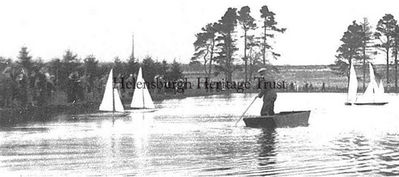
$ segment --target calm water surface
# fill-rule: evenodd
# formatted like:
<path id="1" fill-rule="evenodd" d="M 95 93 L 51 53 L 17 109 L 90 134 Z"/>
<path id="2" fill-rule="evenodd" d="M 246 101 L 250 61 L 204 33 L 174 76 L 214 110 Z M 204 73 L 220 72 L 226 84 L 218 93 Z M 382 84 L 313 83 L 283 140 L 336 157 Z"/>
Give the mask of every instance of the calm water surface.
<path id="1" fill-rule="evenodd" d="M 253 98 L 255 94 L 234 94 L 230 96 L 218 96 L 187 98 L 180 100 L 168 100 L 156 104 L 158 110 L 150 113 L 131 112 L 128 116 L 114 119 L 108 117 L 88 115 L 58 116 L 52 122 L 23 125 L 17 127 L 0 129 L 0 174 L 14 175 L 51 176 L 69 175 L 73 176 L 98 175 L 177 176 L 198 176 L 221 175 L 251 176 L 272 175 L 291 176 L 295 175 L 306 176 L 322 176 L 333 175 L 360 176 L 399 175 L 399 95 L 389 95 L 390 104 L 383 106 L 343 106 L 346 94 L 328 93 L 279 93 L 276 103 L 275 111 L 312 110 L 308 127 L 284 128 L 269 130 L 246 128 L 241 121 L 237 127 L 233 125 Z M 257 115 L 261 107 L 261 100 L 257 100 L 247 113 L 251 115 Z"/>

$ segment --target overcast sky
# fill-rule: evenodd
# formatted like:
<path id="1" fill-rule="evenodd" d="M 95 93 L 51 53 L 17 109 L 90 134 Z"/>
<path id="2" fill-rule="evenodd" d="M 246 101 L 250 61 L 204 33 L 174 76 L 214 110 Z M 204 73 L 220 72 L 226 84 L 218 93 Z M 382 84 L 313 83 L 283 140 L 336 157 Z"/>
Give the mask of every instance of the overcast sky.
<path id="1" fill-rule="evenodd" d="M 165 59 L 169 61 L 175 59 L 181 62 L 188 63 L 193 53 L 194 34 L 200 31 L 201 27 L 208 23 L 218 21 L 229 7 L 241 8 L 246 5 L 251 6 L 252 16 L 259 20 L 259 9 L 264 5 L 268 5 L 270 10 L 274 11 L 280 27 L 287 27 L 286 33 L 278 36 L 274 45 L 276 49 L 283 56 L 277 61 L 271 61 L 275 64 L 329 64 L 333 62 L 337 47 L 341 44 L 339 40 L 349 24 L 354 20 L 362 20 L 364 16 L 369 18 L 370 23 L 374 26 L 385 13 L 390 13 L 399 18 L 399 2 L 394 0 L 366 0 L 333 0 L 329 1 L 311 0 L 271 0 L 267 1 L 249 0 L 203 0 L 115 0 L 111 1 L 89 0 L 11 0 L 7 1 L 1 0 L 0 5 L 0 56 L 15 58 L 22 46 L 27 46 L 34 58 L 41 57 L 46 60 L 62 56 L 66 49 L 70 49 L 81 57 L 93 54 L 101 61 L 113 61 L 113 57 L 127 58 L 131 53 L 132 34 L 135 34 L 135 56 L 140 58 L 149 55 L 161 60 Z M 384 58 L 378 58 L 376 63 L 382 63 Z M 243 46 L 239 42 L 238 47 Z"/>

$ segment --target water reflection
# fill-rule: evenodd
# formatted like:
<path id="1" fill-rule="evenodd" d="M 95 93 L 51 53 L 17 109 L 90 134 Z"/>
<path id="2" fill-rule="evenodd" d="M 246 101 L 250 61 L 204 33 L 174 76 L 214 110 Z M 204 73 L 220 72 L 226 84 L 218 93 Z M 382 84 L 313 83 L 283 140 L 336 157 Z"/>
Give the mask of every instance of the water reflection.
<path id="1" fill-rule="evenodd" d="M 390 176 L 399 176 L 399 135 L 397 134 L 389 134 L 385 136 L 383 141 L 379 141 L 380 149 L 383 150 L 382 152 L 377 155 L 380 160 L 381 160 L 379 168 L 379 174 Z"/>
<path id="2" fill-rule="evenodd" d="M 346 172 L 351 173 L 355 172 L 358 173 L 362 173 L 367 174 L 373 171 L 376 167 L 374 162 L 373 151 L 374 151 L 372 143 L 368 138 L 361 134 L 354 133 L 347 136 L 341 137 L 333 142 L 335 147 L 331 148 L 337 151 L 337 156 L 344 157 L 340 160 L 344 163 L 352 163 L 351 167 L 346 169 L 345 168 Z"/>
<path id="3" fill-rule="evenodd" d="M 333 142 L 335 147 L 331 149 L 337 150 L 337 155 L 343 157 L 341 160 L 341 164 L 350 164 L 350 168 L 345 169 L 345 173 L 356 173 L 367 174 L 372 175 L 375 171 L 382 175 L 395 176 L 399 175 L 399 140 L 397 135 L 385 135 L 376 139 L 376 137 L 367 137 L 364 135 L 357 133 L 348 134 L 334 141 Z"/>
<path id="4" fill-rule="evenodd" d="M 312 110 L 309 127 L 287 128 L 268 130 L 245 128 L 242 121 L 238 127 L 233 126 L 248 104 L 252 101 L 255 94 L 239 94 L 189 98 L 178 100 L 166 100 L 158 103 L 156 112 L 131 112 L 128 116 L 114 118 L 104 115 L 65 115 L 57 117 L 50 122 L 34 123 L 11 128 L 1 128 L 0 133 L 0 174 L 6 176 L 10 173 L 15 176 L 55 176 L 75 174 L 85 176 L 100 175 L 104 176 L 123 175 L 152 176 L 224 176 L 228 175 L 247 176 L 275 175 L 302 176 L 354 175 L 363 176 L 388 175 L 399 175 L 399 126 L 399 119 L 393 110 L 399 105 L 393 101 L 386 107 L 371 108 L 367 107 L 342 107 L 330 105 L 341 105 L 346 95 L 334 94 L 309 94 L 279 93 L 279 99 L 276 108 L 283 111 L 292 110 Z M 248 112 L 249 115 L 257 115 L 262 104 L 262 100 L 257 100 Z M 394 113 L 377 117 L 386 112 Z"/>
<path id="5" fill-rule="evenodd" d="M 267 165 L 276 163 L 274 159 L 275 155 L 276 157 L 275 144 L 275 138 L 276 134 L 275 130 L 271 129 L 263 129 L 261 134 L 257 142 L 260 146 L 259 161 L 259 166 L 265 166 Z"/>
<path id="6" fill-rule="evenodd" d="M 260 148 L 258 160 L 258 168 L 262 176 L 265 175 L 269 175 L 274 174 L 272 175 L 276 175 L 279 173 L 274 173 L 270 172 L 274 170 L 274 164 L 276 164 L 276 157 L 277 153 L 275 149 L 276 139 L 276 131 L 273 129 L 263 129 L 261 134 L 259 136 L 257 143 L 260 144 Z"/>

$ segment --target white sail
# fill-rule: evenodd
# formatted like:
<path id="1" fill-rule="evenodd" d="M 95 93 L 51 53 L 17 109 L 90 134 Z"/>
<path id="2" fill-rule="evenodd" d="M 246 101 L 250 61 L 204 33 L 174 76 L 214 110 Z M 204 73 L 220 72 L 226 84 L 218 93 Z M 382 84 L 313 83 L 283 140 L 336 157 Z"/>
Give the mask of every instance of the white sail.
<path id="1" fill-rule="evenodd" d="M 350 77 L 348 90 L 348 94 L 347 101 L 351 103 L 354 103 L 356 101 L 356 97 L 358 85 L 356 73 L 354 67 L 352 63 L 351 62 L 350 71 Z"/>
<path id="2" fill-rule="evenodd" d="M 375 103 L 381 101 L 382 101 L 382 97 L 384 90 L 381 80 L 379 84 L 377 84 L 375 77 L 373 68 L 371 64 L 372 63 L 369 63 L 370 81 L 364 94 L 362 98 L 361 97 L 361 102 Z"/>
<path id="3" fill-rule="evenodd" d="M 374 104 L 378 103 L 380 105 L 388 103 L 385 101 L 384 94 L 384 89 L 382 80 L 377 84 L 372 65 L 369 62 L 370 81 L 365 92 L 362 97 L 359 97 L 359 98 L 355 104 Z"/>
<path id="4" fill-rule="evenodd" d="M 99 108 L 100 111 L 114 111 L 114 105 L 112 104 L 115 104 L 115 111 L 123 112 L 124 110 L 123 106 L 121 102 L 119 94 L 117 90 L 113 88 L 113 69 L 111 69 L 111 70 L 108 77 L 104 93 L 102 101 Z"/>
<path id="5" fill-rule="evenodd" d="M 115 88 L 114 89 L 114 96 L 115 102 L 114 100 L 115 107 L 115 111 L 120 112 L 124 112 L 124 108 L 122 103 L 120 97 L 119 91 Z"/>
<path id="6" fill-rule="evenodd" d="M 380 101 L 384 102 L 386 100 L 385 98 L 384 89 L 383 82 L 381 79 L 380 81 L 377 88 L 375 96 L 376 97 L 376 101 Z"/>
<path id="7" fill-rule="evenodd" d="M 155 108 L 151 97 L 147 88 L 147 85 L 145 85 L 145 82 L 142 76 L 142 70 L 140 66 L 136 81 L 135 88 L 131 104 L 131 108 Z"/>
<path id="8" fill-rule="evenodd" d="M 366 90 L 364 94 L 365 97 L 369 99 L 373 99 L 374 101 L 375 93 L 377 92 L 378 86 L 375 80 L 375 77 L 373 68 L 370 62 L 369 65 L 369 70 L 370 74 L 369 75 L 370 81 Z"/>
<path id="9" fill-rule="evenodd" d="M 379 95 L 383 95 L 384 93 L 384 89 L 383 82 L 384 81 L 380 80 L 377 93 Z"/>

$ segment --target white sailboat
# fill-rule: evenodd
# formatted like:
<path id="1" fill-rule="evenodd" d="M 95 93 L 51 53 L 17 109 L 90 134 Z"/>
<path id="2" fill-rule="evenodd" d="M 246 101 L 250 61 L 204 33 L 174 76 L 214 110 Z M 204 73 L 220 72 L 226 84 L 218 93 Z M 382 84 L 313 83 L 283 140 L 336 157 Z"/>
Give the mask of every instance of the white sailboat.
<path id="1" fill-rule="evenodd" d="M 370 79 L 370 81 L 363 96 L 358 99 L 360 101 L 358 101 L 353 104 L 358 105 L 384 105 L 388 103 L 389 102 L 384 101 L 384 89 L 383 85 L 382 80 L 377 84 L 375 77 L 373 68 L 371 64 L 372 63 L 369 63 Z"/>
<path id="2" fill-rule="evenodd" d="M 379 96 L 383 97 L 384 95 L 384 89 L 383 82 L 384 81 L 380 80 L 376 94 Z"/>
<path id="3" fill-rule="evenodd" d="M 355 102 L 357 97 L 357 93 L 358 83 L 356 73 L 354 68 L 353 63 L 351 63 L 350 70 L 350 76 L 348 89 L 347 102 L 345 102 L 345 105 L 351 105 Z"/>
<path id="4" fill-rule="evenodd" d="M 155 108 L 155 107 L 150 94 L 147 88 L 147 85 L 145 85 L 145 82 L 142 76 L 142 70 L 140 66 L 139 70 L 135 85 L 135 88 L 132 100 L 130 107 L 132 108 L 139 109 L 151 109 Z"/>
<path id="5" fill-rule="evenodd" d="M 101 103 L 99 109 L 101 111 L 123 112 L 125 111 L 120 98 L 119 92 L 113 85 L 113 70 L 112 68 L 109 74 L 105 89 L 104 95 Z"/>

